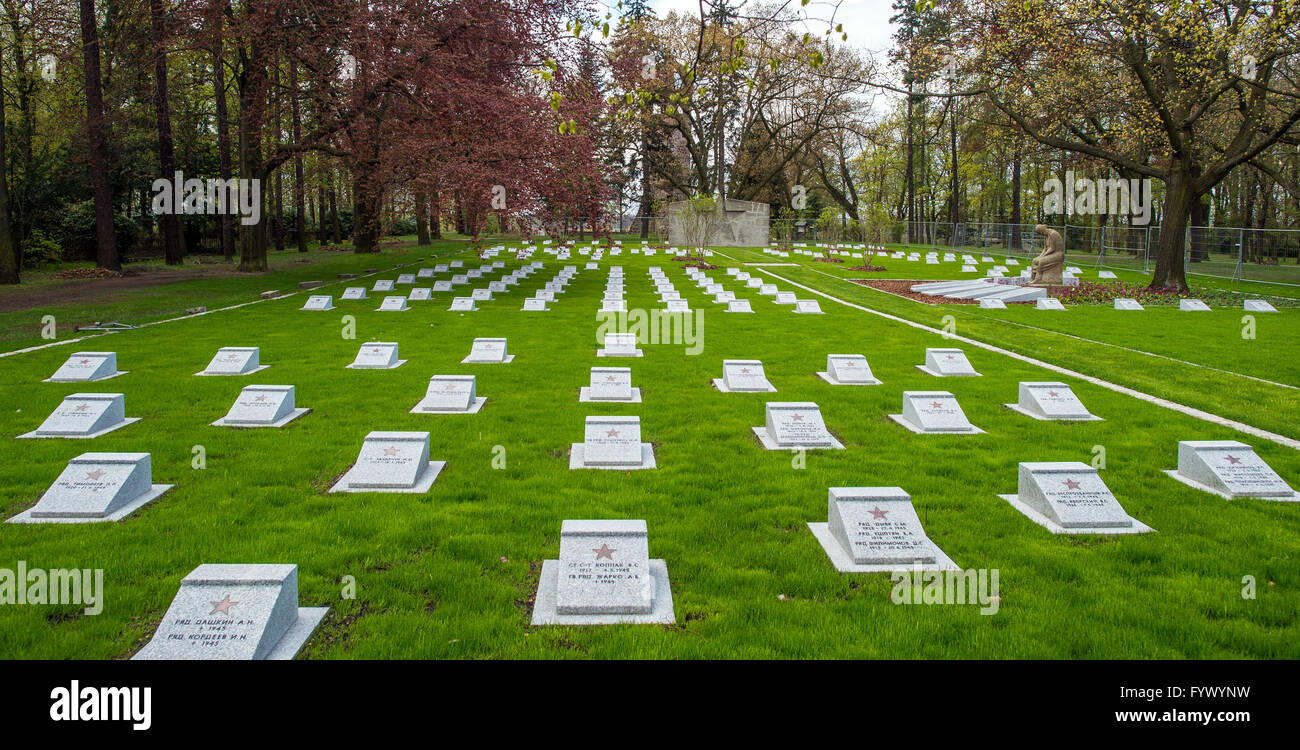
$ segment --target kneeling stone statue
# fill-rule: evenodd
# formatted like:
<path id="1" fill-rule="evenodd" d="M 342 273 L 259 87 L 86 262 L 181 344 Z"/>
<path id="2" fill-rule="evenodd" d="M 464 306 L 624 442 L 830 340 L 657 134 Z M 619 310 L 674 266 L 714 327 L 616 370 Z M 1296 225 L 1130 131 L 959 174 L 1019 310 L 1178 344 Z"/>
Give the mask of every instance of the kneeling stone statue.
<path id="1" fill-rule="evenodd" d="M 1030 281 L 1030 285 L 1059 285 L 1063 283 L 1062 273 L 1065 256 L 1062 237 L 1057 231 L 1045 225 L 1040 224 L 1035 227 L 1035 234 L 1044 238 L 1044 247 L 1042 252 L 1032 261 Z"/>

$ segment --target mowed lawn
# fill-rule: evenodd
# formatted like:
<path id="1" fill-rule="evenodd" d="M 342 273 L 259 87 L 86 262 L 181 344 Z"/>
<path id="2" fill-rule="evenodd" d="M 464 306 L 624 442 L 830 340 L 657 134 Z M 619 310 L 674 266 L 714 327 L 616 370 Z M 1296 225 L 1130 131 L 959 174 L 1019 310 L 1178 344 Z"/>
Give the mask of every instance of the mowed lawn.
<path id="1" fill-rule="evenodd" d="M 284 562 L 299 565 L 300 605 L 332 608 L 300 658 L 1295 658 L 1300 655 L 1300 504 L 1219 498 L 1184 486 L 1161 473 L 1176 466 L 1178 440 L 1245 439 L 1293 486 L 1300 484 L 1300 453 L 1079 381 L 1068 382 L 1101 423 L 1038 422 L 1009 410 L 1020 380 L 1058 380 L 1057 375 L 1002 355 L 964 347 L 981 378 L 934 378 L 916 370 L 926 348 L 952 344 L 939 336 L 818 298 L 826 315 L 797 315 L 724 275 L 720 256 L 714 278 L 753 304 L 756 314 L 725 314 L 663 252 L 651 259 L 625 253 L 580 274 L 547 313 L 523 313 L 522 301 L 566 264 L 539 254 L 547 266 L 474 313 L 448 313 L 448 292 L 403 313 L 376 313 L 382 292 L 362 301 L 338 301 L 328 313 L 299 311 L 307 294 L 0 359 L 0 503 L 6 518 L 32 505 L 72 457 L 86 451 L 152 452 L 154 481 L 177 487 L 119 524 L 0 526 L 0 567 L 105 569 L 104 613 L 87 617 L 75 606 L 0 606 L 0 658 L 127 658 L 150 638 L 185 574 L 201 563 Z M 977 605 L 894 605 L 889 576 L 837 574 L 805 523 L 826 520 L 828 486 L 900 486 L 910 493 L 929 536 L 964 569 L 998 569 L 1001 601 L 997 615 L 982 616 Z M 563 519 L 630 518 L 648 521 L 650 557 L 666 559 L 676 608 L 677 626 L 530 627 L 531 602 L 543 560 L 556 558 Z M 1129 514 L 1157 531 L 1135 536 L 1054 536 L 996 496 L 1015 492 L 1019 461 L 1091 461 L 1101 447 L 1107 460 L 1101 475 Z M 682 343 L 642 343 L 643 359 L 596 359 L 599 301 L 611 264 L 625 268 L 628 308 L 661 308 L 645 268 L 659 264 L 702 317 L 702 350 L 692 357 Z M 432 458 L 448 464 L 428 494 L 328 494 L 372 430 L 429 430 Z M 570 471 L 567 453 L 593 414 L 640 415 L 643 440 L 654 443 L 659 469 L 634 472 Z M 126 414 L 143 420 L 92 441 L 13 439 L 39 425 L 65 395 L 81 391 L 126 393 Z M 845 451 L 768 452 L 752 436 L 768 400 L 816 402 Z M 281 430 L 238 430 L 208 426 L 227 411 L 242 385 L 295 384 L 298 404 L 313 411 Z M 907 390 L 950 390 L 983 436 L 917 436 L 889 420 Z M 477 415 L 411 415 L 431 375 L 474 374 L 487 404 Z M 75 350 L 115 350 L 126 376 L 95 384 L 41 383 Z M 592 366 L 630 366 L 643 404 L 579 404 Z M 710 386 L 727 358 L 760 358 L 778 394 L 723 394 Z M 818 379 L 828 353 L 864 353 L 883 386 L 838 388 Z M 195 377 L 220 346 L 259 346 L 267 370 L 245 377 Z M 398 341 L 407 364 L 391 372 L 346 370 L 363 341 Z M 460 365 L 475 337 L 508 337 L 513 364 Z M 773 268 L 845 298 L 847 284 L 806 270 Z M 854 301 L 902 305 L 921 306 L 864 289 Z M 1253 344 L 1287 358 L 1292 344 L 1262 337 Z M 1258 581 L 1255 599 L 1241 597 L 1245 575 Z M 355 339 L 344 338 L 344 315 L 355 315 Z M 1037 355 L 1068 365 L 1063 348 Z M 355 599 L 343 596 L 348 575 L 355 581 Z M 193 468 L 196 447 L 207 468 Z"/>

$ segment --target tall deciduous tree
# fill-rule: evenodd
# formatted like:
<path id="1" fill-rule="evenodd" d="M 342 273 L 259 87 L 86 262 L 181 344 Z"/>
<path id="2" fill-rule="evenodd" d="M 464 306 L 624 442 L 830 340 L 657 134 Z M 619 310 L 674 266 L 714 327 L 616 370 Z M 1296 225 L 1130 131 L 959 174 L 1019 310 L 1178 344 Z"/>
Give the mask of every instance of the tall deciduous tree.
<path id="1" fill-rule="evenodd" d="M 97 17 L 94 0 L 79 0 L 79 11 L 85 80 L 86 124 L 96 229 L 96 248 L 97 266 L 112 270 L 120 270 L 114 225 L 114 211 L 109 176 L 109 160 L 100 63 L 100 48 Z"/>

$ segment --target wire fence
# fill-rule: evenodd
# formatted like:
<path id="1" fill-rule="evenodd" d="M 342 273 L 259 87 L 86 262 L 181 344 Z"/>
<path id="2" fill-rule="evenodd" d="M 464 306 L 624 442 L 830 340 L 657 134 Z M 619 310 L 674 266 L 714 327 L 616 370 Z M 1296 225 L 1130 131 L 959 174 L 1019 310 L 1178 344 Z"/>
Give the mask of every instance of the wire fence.
<path id="1" fill-rule="evenodd" d="M 1186 273 L 1235 280 L 1300 286 L 1300 230 L 1209 227 L 1187 228 L 1184 238 Z M 1160 242 L 1160 227 L 1053 225 L 1062 236 L 1068 263 L 1103 268 L 1150 272 L 1154 264 L 1154 254 Z M 996 252 L 1019 256 L 1034 256 L 1040 251 L 1041 245 L 1031 224 L 982 223 L 898 222 L 889 240 L 898 244 L 939 247 L 966 252 Z"/>

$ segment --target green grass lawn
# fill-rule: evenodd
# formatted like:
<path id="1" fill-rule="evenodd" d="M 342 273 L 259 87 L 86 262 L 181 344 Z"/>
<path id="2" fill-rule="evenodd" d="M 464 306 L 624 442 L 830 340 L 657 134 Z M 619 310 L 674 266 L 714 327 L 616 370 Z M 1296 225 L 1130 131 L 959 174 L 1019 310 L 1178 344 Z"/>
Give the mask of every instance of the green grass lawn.
<path id="1" fill-rule="evenodd" d="M 521 302 L 563 266 L 545 255 L 546 267 L 474 313 L 449 313 L 447 292 L 404 313 L 375 313 L 380 299 L 339 302 L 332 312 L 300 312 L 306 294 L 0 359 L 1 507 L 6 518 L 32 505 L 72 457 L 89 450 L 152 452 L 154 481 L 177 487 L 117 524 L 0 526 L 0 567 L 105 569 L 104 613 L 86 617 L 74 606 L 0 606 L 0 658 L 126 658 L 150 638 L 185 574 L 201 563 L 289 562 L 299 565 L 300 605 L 332 607 L 302 658 L 1298 658 L 1300 506 L 1256 500 L 1227 501 L 1186 487 L 1161 473 L 1175 466 L 1178 440 L 1244 439 L 1292 485 L 1300 484 L 1300 453 L 1082 382 L 1070 384 L 1101 423 L 1038 422 L 1007 409 L 1021 380 L 1059 380 L 1048 371 L 970 346 L 965 349 L 982 378 L 935 379 L 914 368 L 942 337 L 821 299 L 824 316 L 797 315 L 714 271 L 715 278 L 753 304 L 755 315 L 724 314 L 662 253 L 651 259 L 625 254 L 580 274 L 547 313 L 520 313 Z M 1000 570 L 999 613 L 981 617 L 977 605 L 894 605 L 889 575 L 839 575 L 805 525 L 826 519 L 828 486 L 900 486 L 910 493 L 929 536 L 962 567 Z M 543 560 L 556 558 L 563 519 L 645 518 L 651 557 L 666 559 L 676 607 L 677 626 L 530 627 L 531 602 Z M 1098 445 L 1108 456 L 1102 476 L 1128 513 L 1157 531 L 1137 536 L 1053 536 L 996 496 L 1015 492 L 1019 461 L 1091 461 Z M 599 299 L 611 264 L 624 266 L 629 309 L 661 307 L 644 269 L 659 264 L 693 307 L 703 309 L 703 351 L 690 357 L 681 344 L 642 344 L 644 359 L 596 359 Z M 429 430 L 432 458 L 448 464 L 427 495 L 327 493 L 372 430 Z M 1152 364 L 1132 354 L 1078 364 L 1059 334 L 961 316 L 959 334 L 1024 343 L 1052 363 L 1163 382 L 1181 401 L 1250 399 L 1252 391 L 1233 382 L 1234 393 L 1200 393 L 1202 372 L 1177 363 Z M 594 414 L 638 414 L 644 440 L 654 443 L 659 469 L 633 472 L 569 471 L 567 453 Z M 123 392 L 136 423 L 93 441 L 13 440 L 38 425 L 66 394 L 81 391 Z M 788 452 L 763 451 L 749 429 L 763 423 L 765 400 L 815 401 L 845 451 L 810 452 L 802 469 Z M 313 411 L 279 431 L 209 427 L 251 383 L 295 384 L 298 404 Z M 921 436 L 891 422 L 905 390 L 951 390 L 983 436 Z M 435 374 L 474 374 L 487 404 L 477 415 L 409 415 Z M 771 269 L 854 302 L 935 324 L 951 310 L 918 305 L 802 269 Z M 72 350 L 115 350 L 126 376 L 96 384 L 42 384 Z M 643 404 L 578 404 L 591 366 L 630 366 Z M 761 358 L 778 394 L 723 394 L 709 386 L 727 358 Z M 828 353 L 864 353 L 883 386 L 833 387 L 816 377 Z M 220 346 L 260 346 L 265 371 L 239 378 L 195 377 Z M 398 341 L 407 364 L 390 372 L 345 370 L 363 341 Z M 513 364 L 460 365 L 476 336 L 508 337 Z M 297 268 L 202 293 L 247 299 L 263 288 L 297 288 Z M 1241 418 L 1259 427 L 1297 421 L 1280 407 L 1252 409 Z M 1263 321 L 1257 346 L 1284 360 L 1293 339 L 1274 338 Z M 418 252 L 413 248 L 349 265 L 387 268 Z M 1187 359 L 1220 357 L 1203 335 Z M 1242 577 L 1258 580 L 1258 598 L 1242 599 Z M 356 339 L 342 338 L 344 314 L 356 317 Z M 345 576 L 355 577 L 356 599 L 341 598 Z M 206 453 L 206 469 L 191 468 L 195 445 Z M 1276 318 L 1294 332 L 1296 310 Z M 301 277 L 332 278 L 320 264 Z M 1295 363 L 1271 377 L 1293 378 Z"/>

